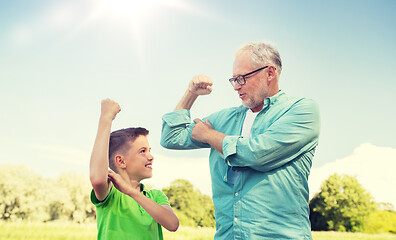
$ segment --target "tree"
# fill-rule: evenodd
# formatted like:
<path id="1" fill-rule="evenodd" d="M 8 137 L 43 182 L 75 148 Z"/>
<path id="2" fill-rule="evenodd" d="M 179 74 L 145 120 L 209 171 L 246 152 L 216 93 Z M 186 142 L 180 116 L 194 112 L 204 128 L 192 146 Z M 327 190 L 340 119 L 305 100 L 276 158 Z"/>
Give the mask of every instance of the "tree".
<path id="1" fill-rule="evenodd" d="M 7 165 L 9 164 L 0 166 L 0 220 L 9 221 L 40 221 L 46 218 L 46 216 L 43 210 L 45 206 L 42 181 L 42 178 L 29 169 L 23 166 Z"/>
<path id="2" fill-rule="evenodd" d="M 37 221 L 42 222 L 58 220 L 66 220 L 80 223 L 95 220 L 95 206 L 90 202 L 89 195 L 91 188 L 88 178 L 74 173 L 65 173 L 56 180 L 43 178 L 29 169 L 23 166 L 7 165 L 0 165 L 0 221 Z"/>
<path id="3" fill-rule="evenodd" d="M 173 181 L 169 187 L 162 189 L 165 194 L 168 198 L 171 205 L 177 214 L 182 225 L 193 226 L 208 227 L 212 227 L 215 225 L 214 214 L 214 208 L 213 203 L 210 197 L 206 195 L 201 194 L 199 190 L 195 190 L 192 184 L 186 180 L 179 179 L 174 181 Z"/>
<path id="4" fill-rule="evenodd" d="M 85 177 L 72 172 L 64 173 L 56 180 L 54 185 L 57 189 L 53 192 L 56 193 L 56 198 L 53 197 L 49 210 L 50 214 L 53 219 L 51 220 L 62 219 L 69 220 L 73 222 L 82 223 L 87 221 L 94 220 L 95 210 L 94 205 L 90 201 L 90 195 L 91 186 L 88 179 Z"/>
<path id="5" fill-rule="evenodd" d="M 350 231 L 355 232 L 363 230 L 365 218 L 366 218 L 376 209 L 376 205 L 371 195 L 362 188 L 356 178 L 346 175 L 333 174 L 322 184 L 320 192 L 316 194 L 310 202 L 310 217 L 312 228 L 312 230 L 323 230 L 346 231 Z"/>
<path id="6" fill-rule="evenodd" d="M 373 212 L 365 219 L 364 228 L 364 232 L 371 233 L 396 233 L 396 213 L 394 209 L 392 204 L 388 203 L 379 203 L 379 205 L 378 209 Z"/>

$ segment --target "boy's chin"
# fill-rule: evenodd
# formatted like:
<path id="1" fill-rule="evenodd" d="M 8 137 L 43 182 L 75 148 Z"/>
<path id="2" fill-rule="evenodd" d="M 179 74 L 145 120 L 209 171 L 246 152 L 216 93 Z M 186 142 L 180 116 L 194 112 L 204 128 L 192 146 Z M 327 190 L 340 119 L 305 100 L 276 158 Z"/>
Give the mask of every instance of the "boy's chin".
<path id="1" fill-rule="evenodd" d="M 152 178 L 153 174 L 149 174 L 145 175 L 142 179 L 143 181 L 143 179 L 147 179 Z"/>

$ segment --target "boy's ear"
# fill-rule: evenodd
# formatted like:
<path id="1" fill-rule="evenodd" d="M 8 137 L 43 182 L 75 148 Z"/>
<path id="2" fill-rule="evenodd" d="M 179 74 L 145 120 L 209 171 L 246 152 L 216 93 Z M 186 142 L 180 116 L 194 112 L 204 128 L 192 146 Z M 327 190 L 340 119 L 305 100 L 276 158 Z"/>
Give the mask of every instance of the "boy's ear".
<path id="1" fill-rule="evenodd" d="M 122 155 L 118 155 L 118 153 L 115 157 L 115 162 L 118 167 L 122 169 L 126 167 L 125 160 L 124 162 L 124 157 Z"/>

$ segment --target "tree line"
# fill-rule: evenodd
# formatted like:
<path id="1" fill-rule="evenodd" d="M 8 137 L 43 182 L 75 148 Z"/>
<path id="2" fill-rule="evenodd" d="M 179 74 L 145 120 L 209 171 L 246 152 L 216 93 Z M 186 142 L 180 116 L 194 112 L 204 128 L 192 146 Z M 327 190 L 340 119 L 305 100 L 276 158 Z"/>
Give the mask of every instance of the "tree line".
<path id="1" fill-rule="evenodd" d="M 6 165 L 0 165 L 0 221 L 15 222 L 38 222 L 67 221 L 77 223 L 95 222 L 96 213 L 94 205 L 90 201 L 91 186 L 88 177 L 74 173 L 65 173 L 56 179 L 44 178 L 24 166 Z M 396 233 L 396 213 L 392 204 L 376 203 L 373 198 L 358 182 L 353 176 L 333 174 L 323 183 L 320 190 L 310 201 L 310 218 L 313 231 L 341 231 L 377 233 L 382 232 Z M 215 227 L 213 202 L 209 196 L 203 194 L 186 180 L 179 179 L 172 182 L 169 187 L 161 189 L 168 196 L 170 204 L 177 214 L 182 225 L 198 227 Z"/>

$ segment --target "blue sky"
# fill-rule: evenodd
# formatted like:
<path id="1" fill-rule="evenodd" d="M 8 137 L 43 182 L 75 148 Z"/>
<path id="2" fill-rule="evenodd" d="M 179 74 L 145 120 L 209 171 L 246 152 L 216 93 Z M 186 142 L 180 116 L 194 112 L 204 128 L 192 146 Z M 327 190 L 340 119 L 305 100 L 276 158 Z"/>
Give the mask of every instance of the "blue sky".
<path id="1" fill-rule="evenodd" d="M 213 94 L 198 99 L 192 110 L 193 117 L 202 117 L 226 107 L 241 105 L 238 97 L 227 80 L 232 74 L 233 53 L 246 42 L 269 40 L 277 45 L 283 61 L 283 69 L 280 81 L 280 88 L 289 94 L 313 98 L 320 106 L 322 124 L 320 141 L 311 174 L 311 193 L 333 171 L 354 175 L 368 189 L 382 201 L 396 202 L 395 193 L 389 191 L 396 181 L 389 170 L 396 167 L 396 143 L 395 132 L 396 112 L 393 106 L 396 102 L 396 57 L 395 1 L 244 1 L 172 0 L 166 1 L 88 0 L 24 1 L 16 0 L 0 2 L 0 119 L 0 162 L 25 165 L 46 176 L 55 177 L 65 171 L 77 171 L 87 175 L 89 158 L 97 128 L 101 99 L 109 97 L 119 102 L 122 108 L 113 125 L 113 129 L 142 125 L 151 131 L 150 140 L 156 164 L 152 185 L 161 187 L 175 178 L 188 178 L 205 193 L 211 192 L 207 164 L 208 150 L 174 151 L 163 149 L 159 144 L 162 114 L 173 110 L 193 75 L 206 74 L 214 80 Z"/>

